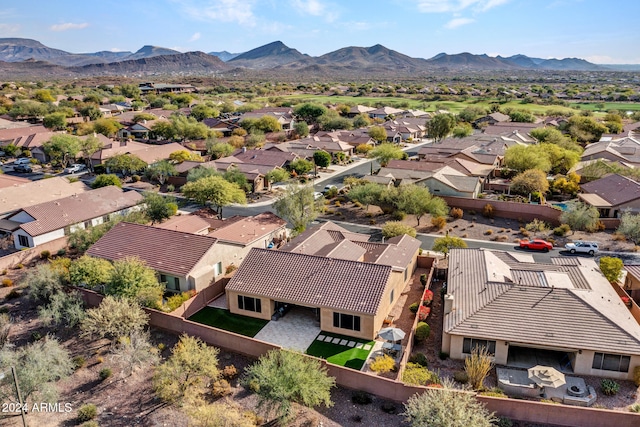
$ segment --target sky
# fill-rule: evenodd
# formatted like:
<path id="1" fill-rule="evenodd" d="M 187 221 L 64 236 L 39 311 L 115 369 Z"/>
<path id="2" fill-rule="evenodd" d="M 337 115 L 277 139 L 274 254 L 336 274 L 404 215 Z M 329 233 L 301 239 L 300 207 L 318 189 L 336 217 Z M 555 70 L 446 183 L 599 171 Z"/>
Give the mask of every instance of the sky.
<path id="1" fill-rule="evenodd" d="M 90 1 L 66 0 L 24 0 L 13 2 L 4 1 L 10 5 L 0 8 L 0 37 L 20 37 L 34 39 L 47 46 L 75 53 L 110 51 L 136 51 L 144 45 L 154 45 L 182 51 L 216 51 L 243 52 L 277 40 L 308 55 L 317 56 L 348 46 L 371 46 L 379 44 L 413 57 L 430 58 L 442 52 L 453 54 L 465 52 L 507 56 L 518 54 L 544 59 L 575 57 L 602 64 L 640 64 L 640 31 L 636 24 L 640 11 L 640 0 L 444 0 L 111 0 Z"/>

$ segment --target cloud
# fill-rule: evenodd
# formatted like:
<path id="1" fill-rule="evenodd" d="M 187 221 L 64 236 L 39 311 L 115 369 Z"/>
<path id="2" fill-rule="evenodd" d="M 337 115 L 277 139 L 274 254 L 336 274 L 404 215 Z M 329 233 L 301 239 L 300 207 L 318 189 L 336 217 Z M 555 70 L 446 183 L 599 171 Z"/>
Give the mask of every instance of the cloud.
<path id="1" fill-rule="evenodd" d="M 192 0 L 170 0 L 174 3 L 178 4 L 186 15 L 192 19 L 200 21 L 205 21 L 234 22 L 243 26 L 252 27 L 256 25 L 256 18 L 253 12 L 255 4 L 255 0 L 208 0 L 201 4 L 201 2 L 195 2 Z"/>
<path id="2" fill-rule="evenodd" d="M 0 33 L 15 33 L 19 31 L 21 27 L 19 24 L 14 24 L 0 23 Z"/>
<path id="3" fill-rule="evenodd" d="M 469 24 L 475 22 L 475 20 L 474 19 L 466 18 L 454 18 L 444 25 L 445 28 L 450 29 L 455 29 L 461 26 Z"/>
<path id="4" fill-rule="evenodd" d="M 57 24 L 50 26 L 50 30 L 58 32 L 72 30 L 84 29 L 90 25 L 87 23 L 64 23 L 62 24 Z"/>
<path id="5" fill-rule="evenodd" d="M 338 18 L 338 14 L 335 10 L 336 8 L 329 4 L 318 0 L 290 0 L 291 6 L 301 14 L 321 17 L 328 22 L 333 22 Z"/>
<path id="6" fill-rule="evenodd" d="M 496 7 L 504 4 L 511 0 L 417 0 L 417 7 L 420 12 L 425 13 L 451 13 L 460 12 L 470 8 L 477 12 L 485 12 L 495 7 Z"/>
<path id="7" fill-rule="evenodd" d="M 201 33 L 199 32 L 197 32 L 193 34 L 189 40 L 189 42 L 193 42 L 196 41 L 201 38 Z"/>

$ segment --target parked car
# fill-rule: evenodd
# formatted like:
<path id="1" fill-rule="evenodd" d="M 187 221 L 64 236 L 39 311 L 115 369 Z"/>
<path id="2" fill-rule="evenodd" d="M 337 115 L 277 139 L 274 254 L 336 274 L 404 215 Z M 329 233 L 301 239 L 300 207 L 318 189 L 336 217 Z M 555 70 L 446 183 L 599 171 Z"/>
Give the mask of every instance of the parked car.
<path id="1" fill-rule="evenodd" d="M 553 249 L 553 245 L 551 243 L 541 239 L 537 239 L 529 240 L 525 239 L 520 241 L 519 246 L 523 249 L 540 250 L 546 252 Z"/>
<path id="2" fill-rule="evenodd" d="M 313 194 L 314 196 L 314 200 L 317 200 L 323 197 L 323 194 L 320 192 L 314 192 Z"/>
<path id="3" fill-rule="evenodd" d="M 70 174 L 78 172 L 83 170 L 87 167 L 83 164 L 71 164 L 71 165 L 64 169 L 64 173 L 68 173 Z"/>
<path id="4" fill-rule="evenodd" d="M 16 172 L 27 173 L 31 173 L 32 171 L 30 164 L 17 164 L 19 165 L 14 165 L 13 170 Z"/>
<path id="5" fill-rule="evenodd" d="M 566 244 L 565 247 L 569 252 L 573 254 L 578 253 L 585 253 L 591 255 L 593 255 L 599 251 L 598 243 L 594 242 L 576 241 L 575 242 Z"/>
<path id="6" fill-rule="evenodd" d="M 23 165 L 32 163 L 30 158 L 22 157 L 23 158 L 18 158 L 18 159 L 14 161 L 14 165 Z"/>

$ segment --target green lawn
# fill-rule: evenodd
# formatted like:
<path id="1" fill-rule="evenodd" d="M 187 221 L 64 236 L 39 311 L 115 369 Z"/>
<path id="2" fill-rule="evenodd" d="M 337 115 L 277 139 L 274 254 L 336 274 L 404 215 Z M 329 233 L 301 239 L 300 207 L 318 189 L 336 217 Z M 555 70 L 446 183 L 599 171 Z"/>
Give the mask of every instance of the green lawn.
<path id="1" fill-rule="evenodd" d="M 225 330 L 249 337 L 254 337 L 268 322 L 267 320 L 259 319 L 235 314 L 223 309 L 210 307 L 206 307 L 201 310 L 189 318 L 188 320 Z"/>
<path id="2" fill-rule="evenodd" d="M 367 359 L 371 349 L 367 350 L 336 344 L 315 340 L 306 351 L 307 354 L 324 359 L 333 364 L 359 370 L 361 369 Z M 321 335 L 335 337 L 358 343 L 369 344 L 372 348 L 375 341 L 369 341 L 331 333 L 321 332 Z"/>

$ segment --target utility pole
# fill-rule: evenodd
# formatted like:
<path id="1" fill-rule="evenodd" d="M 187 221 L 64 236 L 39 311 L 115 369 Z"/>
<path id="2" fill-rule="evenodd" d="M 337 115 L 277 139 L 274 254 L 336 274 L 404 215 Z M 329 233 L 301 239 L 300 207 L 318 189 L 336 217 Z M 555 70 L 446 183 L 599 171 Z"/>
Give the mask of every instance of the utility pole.
<path id="1" fill-rule="evenodd" d="M 20 391 L 16 373 L 15 368 L 16 367 L 11 366 L 12 375 L 14 380 L 15 388 L 16 386 L 17 395 L 20 407 L 20 411 L 23 425 L 23 427 L 27 427 L 24 410 L 23 406 L 23 402 Z"/>

